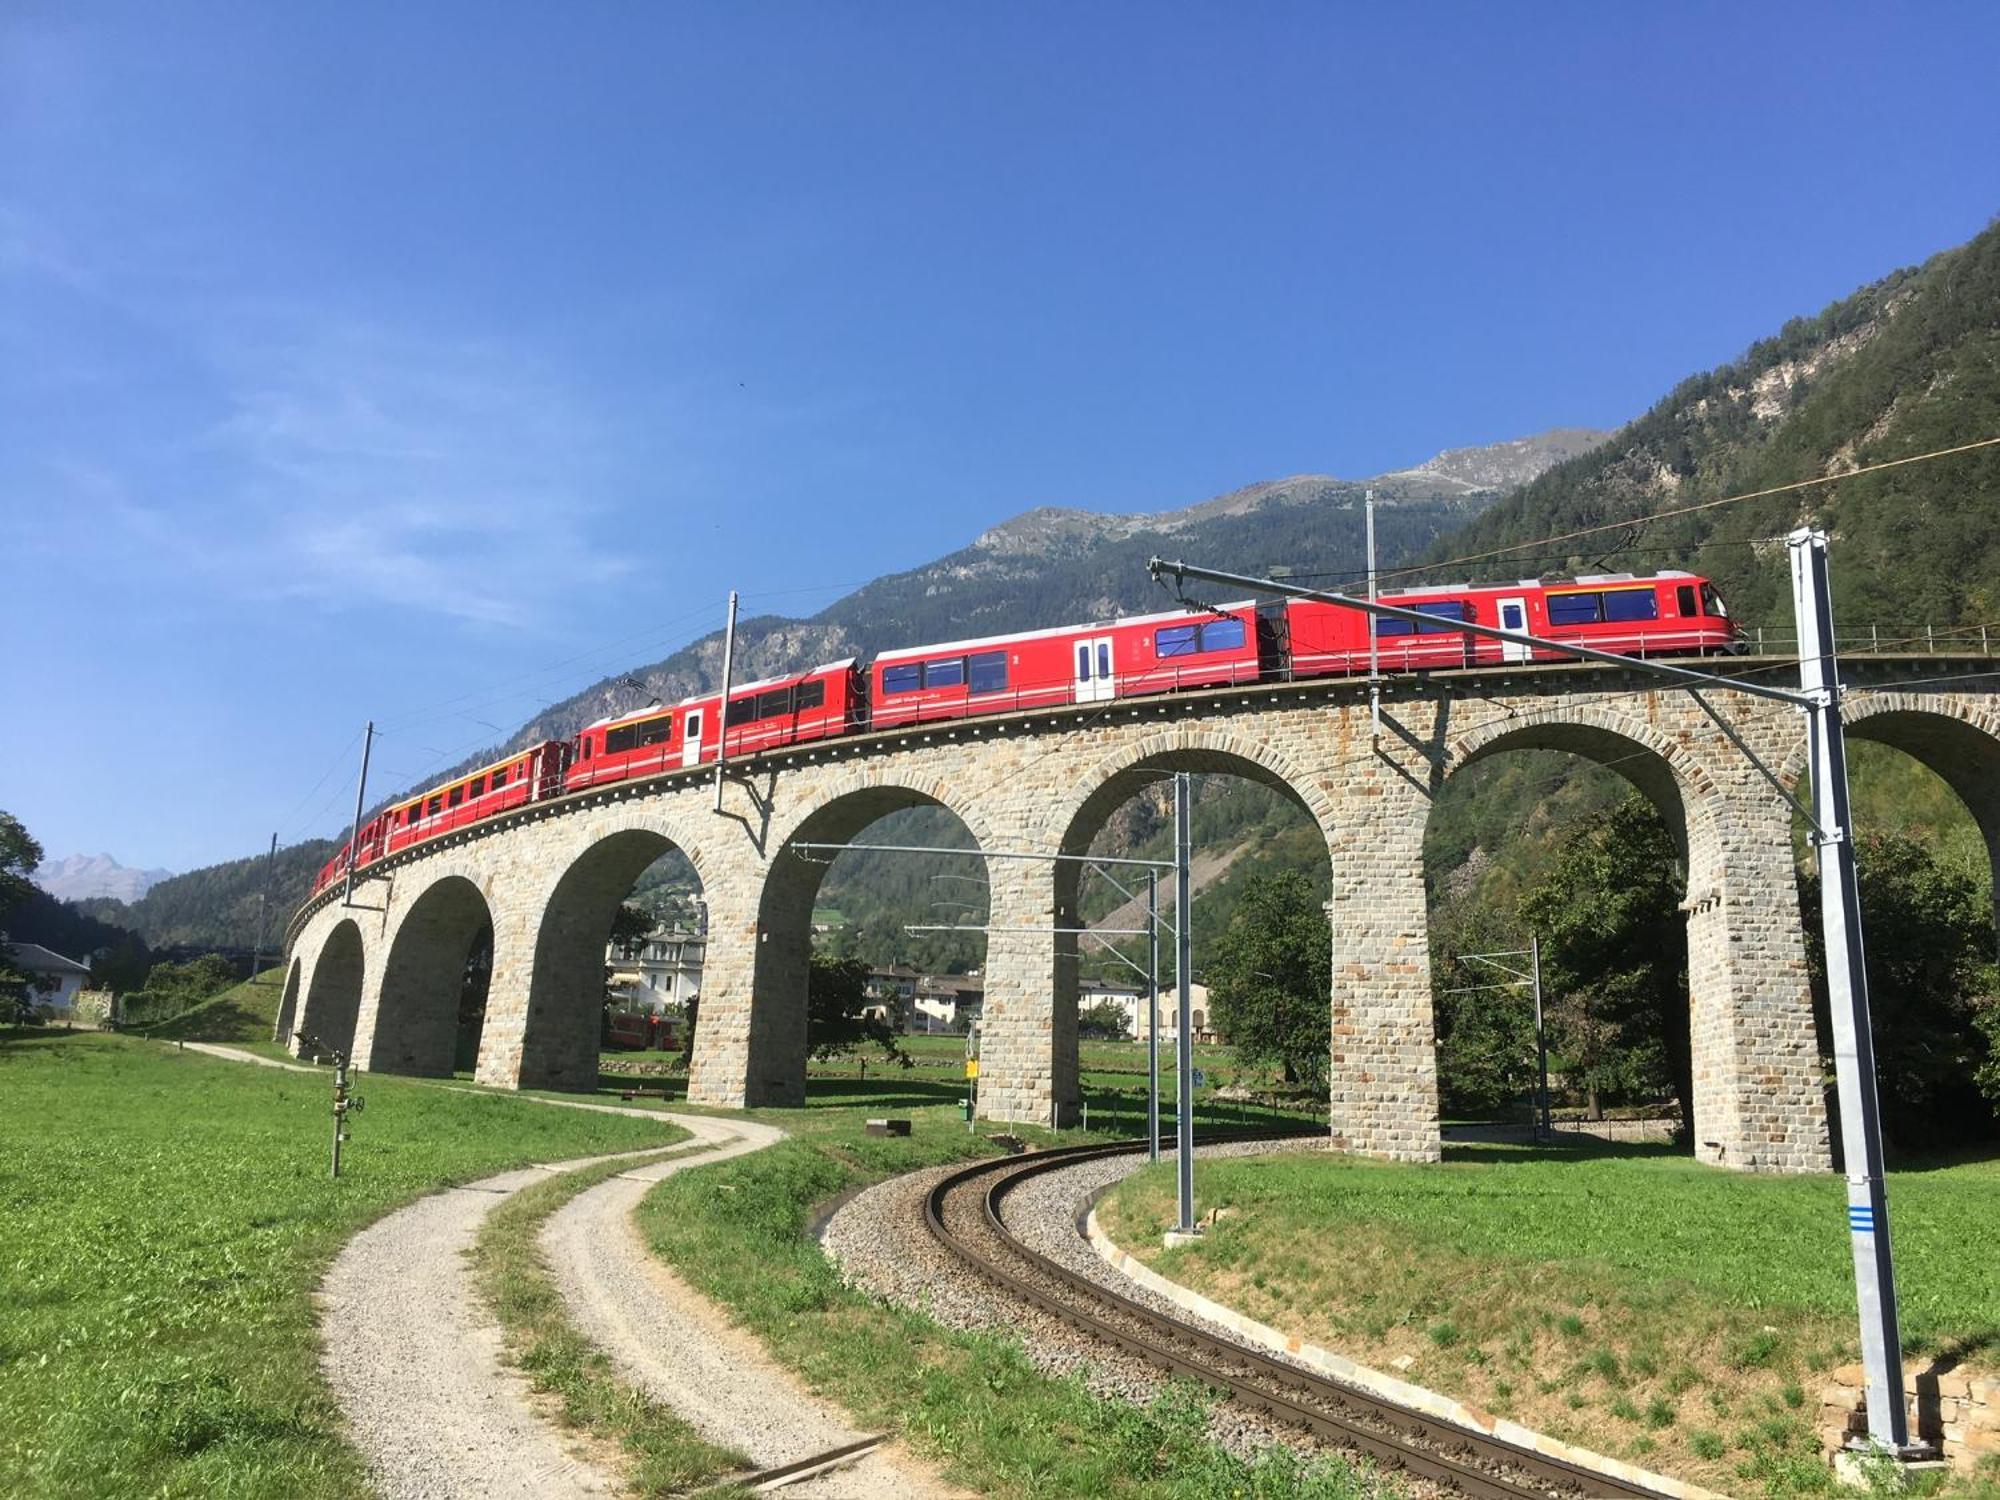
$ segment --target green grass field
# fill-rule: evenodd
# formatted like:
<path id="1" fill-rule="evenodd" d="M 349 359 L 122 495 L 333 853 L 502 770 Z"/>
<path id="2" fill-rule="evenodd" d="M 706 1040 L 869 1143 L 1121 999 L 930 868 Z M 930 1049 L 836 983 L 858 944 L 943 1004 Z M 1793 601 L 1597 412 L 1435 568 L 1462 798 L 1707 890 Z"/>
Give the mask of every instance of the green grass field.
<path id="1" fill-rule="evenodd" d="M 1851 1255 L 1841 1182 L 1832 1176 L 1758 1177 L 1705 1167 L 1659 1148 L 1593 1153 L 1508 1147 L 1451 1148 L 1442 1166 L 1396 1166 L 1317 1153 L 1201 1164 L 1197 1171 L 1197 1208 L 1225 1210 L 1201 1245 L 1165 1253 L 1157 1247 L 1174 1214 L 1172 1173 L 1151 1168 L 1128 1181 L 1103 1209 L 1112 1234 L 1173 1278 L 1380 1369 L 1408 1358 L 1408 1378 L 1561 1435 L 1735 1493 L 1816 1494 L 1828 1483 L 1813 1433 L 1822 1371 L 1858 1357 Z M 1965 1358 L 1990 1370 L 2000 1365 L 2000 1159 L 1892 1173 L 1889 1190 L 1905 1336 L 1911 1353 Z"/>
<path id="2" fill-rule="evenodd" d="M 832 1060 L 812 1060 L 808 1065 L 808 1098 L 815 1102 L 849 1095 L 874 1098 L 879 1108 L 912 1108 L 952 1104 L 965 1098 L 965 1039 L 951 1036 L 912 1036 L 901 1039 L 915 1063 L 906 1069 L 870 1049 Z M 1134 1042 L 1084 1041 L 1080 1047 L 1080 1085 L 1093 1134 L 1132 1136 L 1144 1133 L 1147 1080 L 1146 1048 Z M 1301 1127 L 1325 1122 L 1325 1102 L 1318 1099 L 1281 1107 L 1219 1098 L 1217 1091 L 1237 1082 L 1256 1087 L 1264 1080 L 1239 1064 L 1228 1047 L 1202 1045 L 1195 1048 L 1195 1066 L 1204 1070 L 1205 1083 L 1197 1092 L 1197 1114 L 1203 1128 Z M 605 1052 L 599 1056 L 604 1084 L 626 1079 L 639 1068 L 665 1067 L 672 1055 L 653 1052 Z M 1162 1047 L 1161 1068 L 1163 1122 L 1169 1126 L 1177 1093 L 1172 1047 Z M 684 1096 L 685 1074 L 647 1074 L 636 1079 L 649 1087 L 666 1087 L 671 1098 Z"/>
<path id="3" fill-rule="evenodd" d="M 283 966 L 276 965 L 167 1021 L 143 1029 L 143 1035 L 157 1039 L 239 1044 L 271 1042 L 286 972 Z"/>
<path id="4" fill-rule="evenodd" d="M 339 1183 L 328 1179 L 329 1095 L 325 1079 L 214 1060 L 129 1037 L 31 1032 L 0 1040 L 0 1238 L 0 1493 L 12 1496 L 348 1496 L 365 1490 L 358 1458 L 338 1436 L 336 1410 L 319 1382 L 311 1289 L 344 1239 L 383 1212 L 427 1190 L 527 1163 L 661 1145 L 664 1133 L 653 1123 L 369 1076 Z"/>

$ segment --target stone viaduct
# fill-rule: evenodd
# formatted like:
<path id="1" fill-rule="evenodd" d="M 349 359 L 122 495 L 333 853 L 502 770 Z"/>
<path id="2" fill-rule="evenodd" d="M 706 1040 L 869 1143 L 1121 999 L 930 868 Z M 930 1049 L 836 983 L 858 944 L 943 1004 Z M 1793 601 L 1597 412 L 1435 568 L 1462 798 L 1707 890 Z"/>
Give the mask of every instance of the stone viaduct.
<path id="1" fill-rule="evenodd" d="M 604 951 L 613 914 L 642 870 L 672 845 L 690 859 L 704 886 L 710 933 L 690 1100 L 728 1106 L 802 1104 L 806 1061 L 805 987 L 813 900 L 825 867 L 792 851 L 797 842 L 847 842 L 888 812 L 929 803 L 954 812 L 982 850 L 1086 851 L 1110 814 L 1163 771 L 1231 772 L 1279 789 L 1323 834 L 1332 877 L 1331 1144 L 1396 1160 L 1436 1160 L 1440 1146 L 1422 843 L 1433 798 L 1450 777 L 1485 758 L 1526 747 L 1567 751 L 1617 771 L 1660 808 L 1684 852 L 1696 1145 L 1703 1159 L 1750 1171 L 1802 1171 L 1828 1166 L 1828 1129 L 1792 863 L 1792 810 L 1689 693 L 1619 667 L 1577 664 L 1434 673 L 1385 681 L 1380 740 L 1372 738 L 1365 682 L 1331 679 L 1149 697 L 875 732 L 731 762 L 722 812 L 713 811 L 713 768 L 680 772 L 533 804 L 371 866 L 346 907 L 336 887 L 293 917 L 278 1037 L 309 1033 L 371 1071 L 442 1075 L 452 1068 L 458 982 L 472 942 L 490 921 L 494 964 L 476 1078 L 499 1087 L 587 1089 L 596 1081 Z M 1054 930 L 1076 922 L 1077 865 L 986 860 L 992 926 L 987 942 L 980 1111 L 996 1121 L 1063 1121 L 1078 1100 L 1077 940 Z M 1849 736 L 1890 743 L 1932 768 L 1956 790 L 2000 859 L 2000 676 L 1977 658 L 1852 657 L 1843 662 Z M 1804 770 L 1803 717 L 1783 705 L 1722 690 L 1706 695 L 1783 780 Z M 1715 669 L 1795 685 L 1796 667 L 1783 659 L 1738 659 Z"/>

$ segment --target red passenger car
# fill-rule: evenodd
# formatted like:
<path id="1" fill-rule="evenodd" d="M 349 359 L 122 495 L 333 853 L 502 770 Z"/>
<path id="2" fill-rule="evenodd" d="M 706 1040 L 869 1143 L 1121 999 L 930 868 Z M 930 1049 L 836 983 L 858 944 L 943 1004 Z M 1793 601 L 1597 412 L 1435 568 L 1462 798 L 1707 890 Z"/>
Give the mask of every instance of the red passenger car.
<path id="1" fill-rule="evenodd" d="M 1644 578 L 1626 574 L 1580 576 L 1572 580 L 1530 580 L 1511 585 L 1434 586 L 1381 593 L 1380 601 L 1437 617 L 1435 626 L 1382 617 L 1377 620 L 1377 651 L 1382 670 L 1395 671 L 1566 659 L 1560 653 L 1471 635 L 1455 626 L 1467 621 L 1632 655 L 1707 654 L 1739 650 L 1738 635 L 1713 585 L 1692 573 L 1668 572 Z M 1287 605 L 1292 671 L 1299 677 L 1368 670 L 1368 617 L 1361 611 L 1320 602 L 1294 600 Z"/>
<path id="2" fill-rule="evenodd" d="M 1193 687 L 1255 681 L 1278 668 L 1279 635 L 1251 603 L 1241 603 L 1200 615 L 1180 611 L 884 652 L 871 667 L 871 721 L 876 728 L 1071 703 L 1086 703 Z"/>
<path id="3" fill-rule="evenodd" d="M 720 732 L 717 722 L 720 693 L 711 693 L 597 722 L 581 732 L 572 746 L 565 786 L 573 790 L 715 761 Z M 734 756 L 846 732 L 866 723 L 865 681 L 852 658 L 801 673 L 748 684 L 730 691 L 729 756 Z"/>
<path id="4" fill-rule="evenodd" d="M 382 811 L 361 826 L 357 870 L 381 857 L 561 790 L 561 772 L 567 749 L 560 741 L 544 741 Z M 315 894 L 336 879 L 345 878 L 350 845 L 345 845 L 320 873 L 314 884 Z"/>

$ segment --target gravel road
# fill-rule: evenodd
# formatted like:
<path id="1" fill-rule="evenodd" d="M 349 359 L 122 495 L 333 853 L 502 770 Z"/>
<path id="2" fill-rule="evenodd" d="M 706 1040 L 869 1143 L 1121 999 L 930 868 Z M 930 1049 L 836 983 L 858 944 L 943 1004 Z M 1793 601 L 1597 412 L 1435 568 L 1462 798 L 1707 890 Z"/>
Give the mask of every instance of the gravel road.
<path id="1" fill-rule="evenodd" d="M 719 1121 L 680 1116 L 678 1120 L 709 1140 L 711 1126 L 736 1134 L 735 1144 L 719 1143 L 713 1152 L 639 1167 L 590 1188 L 552 1216 L 540 1240 L 575 1324 L 608 1357 L 626 1380 L 676 1410 L 711 1440 L 747 1454 L 760 1469 L 789 1463 L 865 1438 L 836 1408 L 812 1396 L 789 1371 L 774 1363 L 759 1343 L 650 1254 L 633 1222 L 633 1210 L 653 1184 L 678 1170 L 755 1150 L 781 1137 L 781 1131 L 746 1121 Z M 875 1451 L 855 1464 L 784 1489 L 784 1495 L 838 1500 L 925 1499 L 954 1494 L 893 1445 Z"/>
<path id="2" fill-rule="evenodd" d="M 553 1428 L 534 1416 L 527 1381 L 502 1365 L 502 1334 L 474 1293 L 464 1258 L 488 1212 L 505 1196 L 575 1162 L 516 1170 L 428 1196 L 381 1219 L 348 1242 L 329 1272 L 321 1290 L 322 1369 L 346 1416 L 349 1437 L 366 1457 L 371 1479 L 381 1494 L 401 1500 L 431 1500 L 435 1497 L 491 1497 L 495 1500 L 557 1500 L 616 1493 L 617 1483 L 570 1452 Z"/>

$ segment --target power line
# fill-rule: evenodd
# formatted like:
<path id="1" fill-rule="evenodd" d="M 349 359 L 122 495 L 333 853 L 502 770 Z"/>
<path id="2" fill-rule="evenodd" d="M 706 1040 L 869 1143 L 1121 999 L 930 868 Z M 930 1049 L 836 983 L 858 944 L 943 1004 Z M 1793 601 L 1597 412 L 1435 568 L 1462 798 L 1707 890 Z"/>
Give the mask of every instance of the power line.
<path id="1" fill-rule="evenodd" d="M 1877 472 L 1935 460 L 2000 445 L 1998 436 L 1860 467 L 1839 474 L 1814 477 L 1588 527 L 1477 553 L 1396 570 L 1396 576 L 1490 559 L 1623 528 L 1683 516 L 1743 502 L 1841 482 Z"/>

